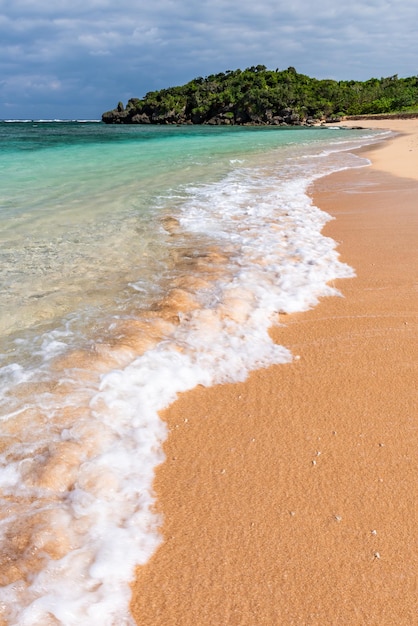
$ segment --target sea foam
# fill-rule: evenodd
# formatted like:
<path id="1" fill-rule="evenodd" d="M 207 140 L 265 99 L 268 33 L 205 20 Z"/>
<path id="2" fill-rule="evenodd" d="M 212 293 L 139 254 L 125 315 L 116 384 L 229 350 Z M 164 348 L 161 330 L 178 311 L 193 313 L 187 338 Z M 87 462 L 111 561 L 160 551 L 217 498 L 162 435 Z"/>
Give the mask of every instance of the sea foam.
<path id="1" fill-rule="evenodd" d="M 244 380 L 251 370 L 292 360 L 289 350 L 272 342 L 268 329 L 281 321 L 281 314 L 310 309 L 323 296 L 340 295 L 332 285 L 333 279 L 353 277 L 354 271 L 339 260 L 335 242 L 320 232 L 330 217 L 313 205 L 306 189 L 317 176 L 346 167 L 364 165 L 363 160 L 347 155 L 336 160 L 327 153 L 318 158 L 282 162 L 279 177 L 275 159 L 266 159 L 259 167 L 242 166 L 215 183 L 188 186 L 165 212 L 170 219 L 170 250 L 174 260 L 164 292 L 152 306 L 134 314 L 115 316 L 105 338 L 85 346 L 70 345 L 71 325 L 46 334 L 38 343 L 38 360 L 25 369 L 16 362 L 3 367 L 3 402 L 7 406 L 13 392 L 14 400 L 3 418 L 0 484 L 3 499 L 0 533 L 6 547 L 0 598 L 0 615 L 11 625 L 115 626 L 134 624 L 129 612 L 130 586 L 137 566 L 145 564 L 160 544 L 162 518 L 154 510 L 153 480 L 155 467 L 165 460 L 162 447 L 168 432 L 158 413 L 174 401 L 179 393 L 203 385 Z"/>

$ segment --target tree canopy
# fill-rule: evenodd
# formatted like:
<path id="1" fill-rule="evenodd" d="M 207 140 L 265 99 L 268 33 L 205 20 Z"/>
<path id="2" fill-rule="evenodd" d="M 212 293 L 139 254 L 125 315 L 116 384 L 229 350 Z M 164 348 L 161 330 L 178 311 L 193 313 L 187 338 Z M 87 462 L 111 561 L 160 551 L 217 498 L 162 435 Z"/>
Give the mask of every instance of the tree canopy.
<path id="1" fill-rule="evenodd" d="M 242 70 L 238 69 L 196 78 L 186 84 L 147 93 L 142 99 L 132 97 L 125 106 L 120 102 L 116 108 L 103 114 L 101 119 L 107 123 L 149 123 L 158 124 L 181 123 L 204 124 L 295 124 L 348 115 L 363 115 L 418 110 L 418 77 L 400 78 L 396 75 L 379 79 L 373 78 L 366 81 L 349 81 L 321 80 L 300 74 L 293 68 L 269 70 L 262 64 Z"/>

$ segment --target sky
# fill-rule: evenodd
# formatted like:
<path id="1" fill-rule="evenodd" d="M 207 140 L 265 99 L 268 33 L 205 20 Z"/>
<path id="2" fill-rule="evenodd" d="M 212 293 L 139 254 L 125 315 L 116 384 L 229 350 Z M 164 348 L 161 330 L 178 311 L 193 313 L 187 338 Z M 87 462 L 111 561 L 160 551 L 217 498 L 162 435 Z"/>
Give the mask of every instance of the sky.
<path id="1" fill-rule="evenodd" d="M 271 69 L 293 67 L 300 73 L 319 78 L 366 80 L 372 77 L 393 76 L 405 77 L 418 75 L 416 28 L 418 21 L 418 0 L 368 0 L 340 3 L 335 0 L 322 0 L 316 3 L 306 0 L 141 0 L 0 0 L 0 119 L 100 119 L 102 113 L 133 97 L 141 98 L 149 91 L 183 84 L 196 77 L 262 64 Z"/>

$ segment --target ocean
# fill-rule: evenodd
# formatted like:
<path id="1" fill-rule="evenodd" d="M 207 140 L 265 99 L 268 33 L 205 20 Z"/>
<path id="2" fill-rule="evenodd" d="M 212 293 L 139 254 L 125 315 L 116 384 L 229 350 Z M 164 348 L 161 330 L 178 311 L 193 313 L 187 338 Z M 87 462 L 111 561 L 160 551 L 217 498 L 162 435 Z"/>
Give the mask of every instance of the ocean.
<path id="1" fill-rule="evenodd" d="M 0 121 L 0 426 L 0 623 L 23 626 L 125 626 L 134 624 L 129 612 L 130 586 L 136 566 L 146 563 L 161 542 L 161 519 L 154 511 L 153 479 L 155 467 L 164 461 L 163 444 L 169 432 L 157 413 L 174 401 L 178 393 L 202 385 L 244 380 L 251 370 L 293 360 L 287 348 L 273 344 L 267 330 L 288 314 L 315 306 L 320 297 L 339 295 L 332 281 L 354 276 L 354 270 L 340 261 L 335 242 L 320 233 L 330 216 L 314 206 L 307 192 L 314 179 L 339 170 L 366 166 L 369 162 L 351 151 L 383 139 L 385 132 L 360 129 L 282 127 L 108 126 L 98 122 Z"/>

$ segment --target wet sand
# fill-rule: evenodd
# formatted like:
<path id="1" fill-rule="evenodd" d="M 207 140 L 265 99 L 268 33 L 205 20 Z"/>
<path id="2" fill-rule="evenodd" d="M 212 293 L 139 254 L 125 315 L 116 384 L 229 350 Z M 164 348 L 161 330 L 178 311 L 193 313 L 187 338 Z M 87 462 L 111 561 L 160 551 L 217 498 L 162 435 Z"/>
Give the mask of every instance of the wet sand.
<path id="1" fill-rule="evenodd" d="M 374 166 L 340 173 L 319 180 L 312 190 L 315 204 L 337 218 L 326 226 L 325 233 L 338 241 L 342 260 L 355 268 L 358 277 L 337 282 L 344 297 L 325 298 L 314 310 L 279 318 L 283 325 L 272 330 L 275 340 L 291 349 L 296 358 L 292 363 L 254 372 L 245 383 L 202 388 L 184 394 L 163 415 L 171 431 L 164 449 L 168 460 L 158 468 L 155 483 L 158 507 L 164 516 L 164 543 L 146 566 L 138 568 L 131 608 L 138 626 L 291 626 L 359 625 L 376 626 L 410 625 L 418 623 L 418 554 L 417 537 L 418 507 L 417 324 L 418 294 L 415 283 L 418 265 L 418 120 L 378 121 L 373 125 L 392 128 L 406 133 L 366 151 Z"/>

